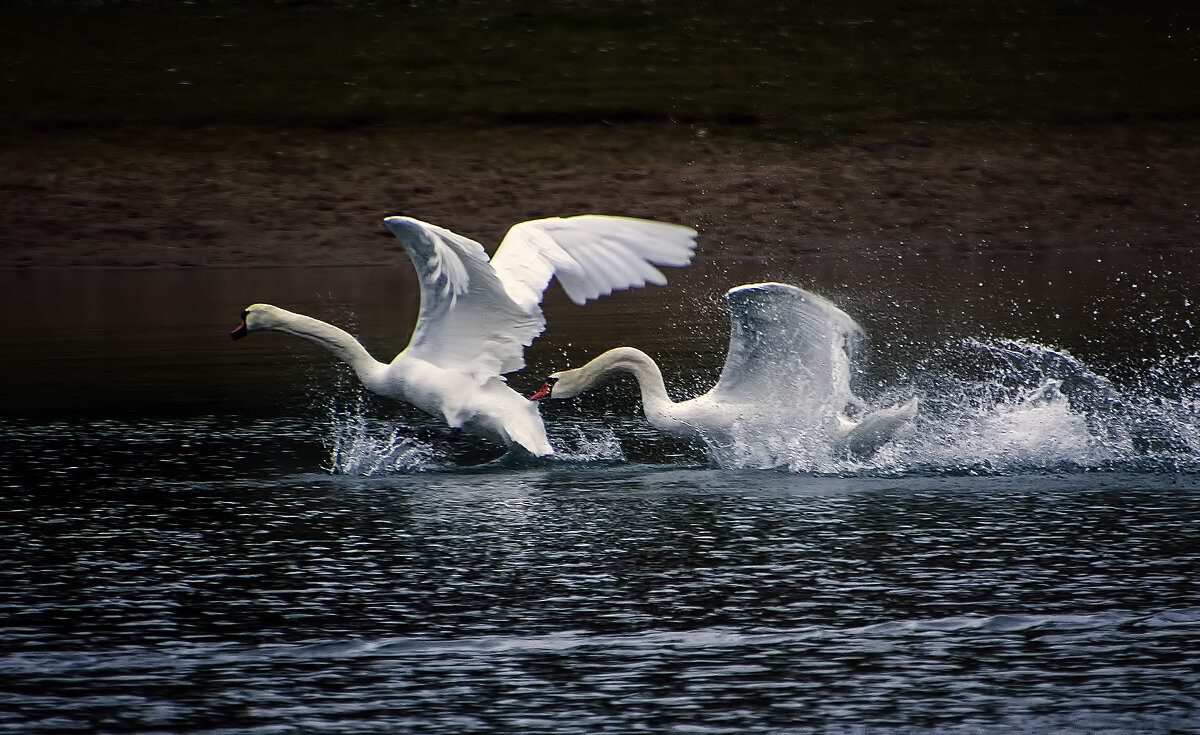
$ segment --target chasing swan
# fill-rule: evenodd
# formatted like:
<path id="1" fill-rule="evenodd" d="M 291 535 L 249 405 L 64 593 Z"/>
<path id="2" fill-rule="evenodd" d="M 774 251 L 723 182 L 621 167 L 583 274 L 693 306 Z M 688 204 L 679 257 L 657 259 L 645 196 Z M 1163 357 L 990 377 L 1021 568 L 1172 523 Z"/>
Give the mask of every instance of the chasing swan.
<path id="1" fill-rule="evenodd" d="M 856 343 L 866 336 L 850 316 L 824 298 L 787 284 L 764 283 L 739 286 L 726 293 L 732 324 L 727 357 L 718 382 L 709 392 L 690 400 L 673 402 L 667 393 L 660 368 L 646 353 L 631 347 L 619 347 L 603 353 L 580 368 L 553 373 L 530 400 L 575 398 L 617 372 L 631 373 L 639 385 L 645 417 L 652 426 L 675 438 L 729 444 L 738 430 L 747 430 L 754 435 L 790 436 L 815 429 L 823 431 L 835 450 L 860 456 L 874 452 L 915 416 L 918 404 L 916 397 L 904 404 L 868 413 L 860 422 L 846 417 L 846 407 L 860 413 L 866 405 L 850 391 L 850 363 Z"/>
<path id="2" fill-rule="evenodd" d="M 619 290 L 667 282 L 656 266 L 686 267 L 694 255 L 696 233 L 691 227 L 615 216 L 586 215 L 522 222 L 511 227 L 490 262 L 481 244 L 448 230 L 408 217 L 388 217 L 383 221 L 403 245 L 418 272 L 421 294 L 419 318 L 407 347 L 388 364 L 376 361 L 350 333 L 322 321 L 266 304 L 249 305 L 231 336 L 234 340 L 256 331 L 271 330 L 289 333 L 320 345 L 351 366 L 365 387 L 381 395 L 402 400 L 448 423 L 513 450 L 516 446 L 538 457 L 553 454 L 537 405 L 510 388 L 501 375 L 524 367 L 524 350 L 545 328 L 540 304 L 550 280 L 556 276 L 572 302 L 579 304 Z"/>

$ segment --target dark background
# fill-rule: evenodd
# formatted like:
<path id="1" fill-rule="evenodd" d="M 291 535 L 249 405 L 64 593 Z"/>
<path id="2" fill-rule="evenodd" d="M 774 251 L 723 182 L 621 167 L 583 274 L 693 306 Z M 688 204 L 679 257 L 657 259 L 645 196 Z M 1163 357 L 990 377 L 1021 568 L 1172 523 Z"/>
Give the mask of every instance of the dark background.
<path id="1" fill-rule="evenodd" d="M 513 221 L 589 210 L 676 220 L 699 226 L 707 244 L 740 258 L 833 248 L 916 250 L 1012 248 L 1193 247 L 1198 239 L 1200 7 L 1193 3 L 852 1 L 699 3 L 678 0 L 549 2 L 3 2 L 0 17 L 0 267 L 351 264 L 395 261 L 381 243 L 380 217 L 401 212 L 449 226 L 491 245 Z"/>

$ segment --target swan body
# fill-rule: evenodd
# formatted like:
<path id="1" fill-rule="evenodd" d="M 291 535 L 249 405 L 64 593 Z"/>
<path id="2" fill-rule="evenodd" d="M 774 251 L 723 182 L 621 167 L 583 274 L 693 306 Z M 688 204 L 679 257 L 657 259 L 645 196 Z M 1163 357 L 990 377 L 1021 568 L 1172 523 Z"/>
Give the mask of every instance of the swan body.
<path id="1" fill-rule="evenodd" d="M 352 368 L 364 386 L 377 394 L 404 401 L 457 427 L 508 448 L 539 456 L 553 454 L 537 406 L 509 387 L 502 375 L 524 367 L 524 350 L 546 326 L 540 304 L 550 280 L 556 277 L 576 305 L 618 290 L 667 282 L 656 266 L 687 266 L 694 255 L 696 232 L 685 226 L 621 217 L 585 215 L 529 221 L 512 226 L 490 261 L 481 244 L 443 228 L 408 217 L 390 217 L 383 220 L 408 253 L 418 273 L 421 292 L 420 314 L 408 346 L 389 363 L 378 361 L 351 334 L 326 322 L 267 304 L 253 304 L 244 311 L 242 322 L 231 336 L 236 340 L 251 332 L 269 330 L 291 334 L 322 346 Z"/>
<path id="2" fill-rule="evenodd" d="M 855 348 L 866 336 L 854 320 L 826 299 L 788 284 L 762 283 L 739 286 L 726 293 L 732 321 L 728 354 L 717 384 L 706 394 L 676 403 L 668 395 L 660 368 L 646 353 L 628 346 L 608 350 L 581 367 L 552 374 L 534 398 L 573 398 L 594 387 L 616 373 L 630 373 L 638 384 L 647 421 L 662 432 L 677 438 L 727 444 L 738 430 L 803 433 L 821 430 L 836 450 L 863 456 L 874 452 L 915 416 L 918 405 L 916 397 L 903 404 L 868 413 L 858 422 L 847 417 L 846 408 L 860 413 L 866 406 L 850 391 L 850 364 Z"/>

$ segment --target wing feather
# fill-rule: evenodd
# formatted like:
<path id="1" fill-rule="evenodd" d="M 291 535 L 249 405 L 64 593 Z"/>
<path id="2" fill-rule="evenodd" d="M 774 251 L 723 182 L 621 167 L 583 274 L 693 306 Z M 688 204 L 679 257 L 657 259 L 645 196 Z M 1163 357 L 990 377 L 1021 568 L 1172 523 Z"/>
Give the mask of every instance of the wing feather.
<path id="1" fill-rule="evenodd" d="M 575 253 L 575 257 L 581 264 L 586 275 L 586 285 L 580 292 L 584 301 L 597 298 L 611 293 L 611 288 L 606 289 L 606 284 L 628 282 L 629 278 L 621 273 L 617 263 L 608 257 L 606 250 L 607 244 L 601 239 L 600 244 L 605 247 L 598 247 L 594 249 L 585 249 L 581 248 Z"/>
<path id="2" fill-rule="evenodd" d="M 607 239 L 604 246 L 609 253 L 610 260 L 619 266 L 624 278 L 632 282 L 650 283 L 656 285 L 666 285 L 666 278 L 660 271 L 636 253 L 623 241 Z"/>
<path id="3" fill-rule="evenodd" d="M 523 350 L 544 330 L 544 317 L 535 303 L 531 310 L 517 303 L 509 296 L 479 243 L 440 227 L 408 217 L 388 217 L 384 222 L 406 249 L 417 271 L 421 292 L 421 304 L 418 322 L 405 352 L 444 368 L 460 371 L 481 383 L 492 377 L 524 368 Z"/>
<path id="4" fill-rule="evenodd" d="M 822 407 L 838 400 L 852 400 L 850 389 L 851 365 L 856 347 L 865 340 L 865 332 L 850 316 L 826 299 L 793 286 L 779 283 L 763 283 L 737 287 L 727 292 L 731 318 L 730 344 L 725 364 L 717 384 L 711 392 L 714 398 L 734 402 L 757 401 L 787 402 L 791 411 Z"/>
<path id="5" fill-rule="evenodd" d="M 652 284 L 663 285 L 667 280 L 654 266 L 682 267 L 690 263 L 695 251 L 696 231 L 686 226 L 648 220 L 600 215 L 582 215 L 568 218 L 551 218 L 519 223 L 509 230 L 492 260 L 493 267 L 513 301 L 526 307 L 539 304 L 551 279 L 557 277 L 567 295 L 577 304 L 620 290 Z"/>

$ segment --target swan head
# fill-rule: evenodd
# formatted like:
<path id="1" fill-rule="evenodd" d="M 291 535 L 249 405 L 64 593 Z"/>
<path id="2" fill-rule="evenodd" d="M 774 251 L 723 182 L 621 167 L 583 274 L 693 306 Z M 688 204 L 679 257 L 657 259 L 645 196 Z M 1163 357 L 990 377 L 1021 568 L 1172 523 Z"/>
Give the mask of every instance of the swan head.
<path id="1" fill-rule="evenodd" d="M 548 398 L 557 398 L 561 396 L 554 394 L 555 390 L 555 386 L 558 381 L 557 374 L 547 378 L 542 387 L 527 398 L 531 401 L 539 401 Z"/>
<path id="2" fill-rule="evenodd" d="M 291 313 L 268 304 L 252 304 L 243 311 L 240 324 L 229 334 L 233 340 L 241 339 L 251 332 L 276 329 L 284 322 L 285 316 Z"/>
<path id="3" fill-rule="evenodd" d="M 602 354 L 581 367 L 553 373 L 547 378 L 543 387 L 528 399 L 539 400 L 546 398 L 563 399 L 574 398 L 589 390 L 605 380 L 615 372 L 624 371 L 630 372 L 637 377 L 639 384 L 645 379 L 662 383 L 661 373 L 651 358 L 643 352 L 631 347 L 617 347 Z"/>
<path id="4" fill-rule="evenodd" d="M 542 388 L 528 398 L 529 400 L 536 401 L 548 398 L 555 399 L 568 399 L 576 397 L 583 393 L 590 387 L 591 383 L 584 380 L 579 370 L 568 370 L 551 374 L 546 380 Z"/>

